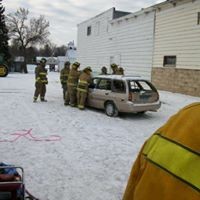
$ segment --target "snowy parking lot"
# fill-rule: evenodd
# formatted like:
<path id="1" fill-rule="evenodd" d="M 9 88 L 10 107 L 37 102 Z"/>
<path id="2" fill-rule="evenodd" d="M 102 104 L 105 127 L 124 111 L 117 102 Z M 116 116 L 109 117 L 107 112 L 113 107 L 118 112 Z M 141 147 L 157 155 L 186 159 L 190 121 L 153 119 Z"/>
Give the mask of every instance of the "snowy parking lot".
<path id="1" fill-rule="evenodd" d="M 92 109 L 88 109 L 81 111 L 76 108 L 66 107 L 63 105 L 62 92 L 59 80 L 59 73 L 52 72 L 48 74 L 49 80 L 46 97 L 48 101 L 47 103 L 38 102 L 33 104 L 34 82 L 35 77 L 33 73 L 25 74 L 12 73 L 5 78 L 0 78 L 0 142 L 1 162 L 12 164 L 23 167 L 25 171 L 25 180 L 27 189 L 41 200 L 121 200 L 132 165 L 140 148 L 144 141 L 172 115 L 184 106 L 193 102 L 200 101 L 200 98 L 167 92 L 160 91 L 160 96 L 162 105 L 158 112 L 148 112 L 144 115 L 126 114 L 121 115 L 117 118 L 110 118 L 105 115 L 103 111 Z"/>

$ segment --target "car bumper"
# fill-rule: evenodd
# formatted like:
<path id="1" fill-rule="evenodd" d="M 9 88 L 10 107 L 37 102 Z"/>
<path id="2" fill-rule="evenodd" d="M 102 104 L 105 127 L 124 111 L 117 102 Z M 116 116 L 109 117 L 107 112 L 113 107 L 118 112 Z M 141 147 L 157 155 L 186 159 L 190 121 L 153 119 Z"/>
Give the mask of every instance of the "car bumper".
<path id="1" fill-rule="evenodd" d="M 158 110 L 161 106 L 161 102 L 159 101 L 152 103 L 144 103 L 138 104 L 131 102 L 127 102 L 128 106 L 125 112 L 132 113 L 134 113 L 146 111 L 154 111 L 154 112 Z"/>

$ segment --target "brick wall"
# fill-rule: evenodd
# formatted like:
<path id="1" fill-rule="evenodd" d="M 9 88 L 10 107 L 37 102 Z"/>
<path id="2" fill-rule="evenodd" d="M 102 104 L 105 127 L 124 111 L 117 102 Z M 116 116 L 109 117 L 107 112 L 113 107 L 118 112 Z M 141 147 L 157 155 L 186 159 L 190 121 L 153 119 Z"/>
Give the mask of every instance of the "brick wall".
<path id="1" fill-rule="evenodd" d="M 152 81 L 156 87 L 157 89 L 169 91 L 179 93 L 200 97 L 200 70 L 184 69 L 170 68 L 166 68 L 162 67 L 164 68 L 153 68 L 152 71 Z"/>

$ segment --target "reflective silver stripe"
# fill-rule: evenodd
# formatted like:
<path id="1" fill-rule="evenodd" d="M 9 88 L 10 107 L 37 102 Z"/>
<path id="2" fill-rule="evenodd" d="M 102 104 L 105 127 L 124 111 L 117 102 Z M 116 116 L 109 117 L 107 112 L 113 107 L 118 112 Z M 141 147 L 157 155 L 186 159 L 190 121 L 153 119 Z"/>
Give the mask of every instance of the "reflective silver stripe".
<path id="1" fill-rule="evenodd" d="M 39 75 L 47 75 L 47 73 L 41 72 L 40 71 Z"/>

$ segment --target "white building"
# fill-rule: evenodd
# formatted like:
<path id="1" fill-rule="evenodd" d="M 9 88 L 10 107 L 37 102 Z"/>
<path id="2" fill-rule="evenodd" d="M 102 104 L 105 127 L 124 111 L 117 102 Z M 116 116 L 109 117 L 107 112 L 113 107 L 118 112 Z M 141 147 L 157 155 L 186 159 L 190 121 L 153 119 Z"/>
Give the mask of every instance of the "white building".
<path id="1" fill-rule="evenodd" d="M 154 18 L 154 9 L 152 8 L 143 9 L 140 11 L 135 13 L 131 13 L 116 11 L 115 8 L 112 8 L 78 25 L 78 60 L 83 67 L 87 65 L 91 66 L 94 70 L 100 72 L 101 67 L 104 66 L 110 67 L 110 64 L 115 63 L 121 66 L 125 69 L 125 74 L 140 75 L 146 78 L 151 79 L 151 74 L 153 51 Z"/>
<path id="2" fill-rule="evenodd" d="M 58 71 L 61 71 L 62 67 L 63 68 L 66 61 L 69 61 L 71 64 L 75 62 L 77 58 L 77 50 L 75 46 L 74 41 L 70 42 L 69 42 L 67 46 L 67 48 L 66 55 L 64 56 L 60 56 L 56 57 L 58 58 Z"/>
<path id="3" fill-rule="evenodd" d="M 156 12 L 155 36 L 153 64 L 152 79 L 159 89 L 165 90 L 198 96 L 200 96 L 200 0 L 170 0 L 155 6 Z"/>
<path id="4" fill-rule="evenodd" d="M 74 41 L 70 42 L 69 41 L 67 48 L 66 57 L 69 59 L 67 60 L 71 62 L 69 63 L 74 63 L 76 61 L 77 57 L 77 48 L 75 46 Z"/>
<path id="5" fill-rule="evenodd" d="M 151 75 L 153 52 L 153 46 L 154 24 L 154 11 L 152 7 L 148 9 L 144 9 L 138 12 L 127 15 L 123 17 L 117 19 L 113 19 L 110 23 L 109 40 L 110 40 L 108 49 L 110 58 L 110 63 L 116 62 L 125 69 L 125 74 L 140 75 L 148 79 L 151 79 Z"/>
<path id="6" fill-rule="evenodd" d="M 117 63 L 125 69 L 125 74 L 140 75 L 153 81 L 159 89 L 200 96 L 200 0 L 168 0 L 164 2 L 150 7 L 134 13 L 129 13 L 118 11 L 112 8 L 88 20 L 83 22 L 78 25 L 78 59 L 83 67 L 87 65 L 91 66 L 95 70 L 100 72 L 101 67 L 105 66 L 109 67 L 111 63 Z"/>

